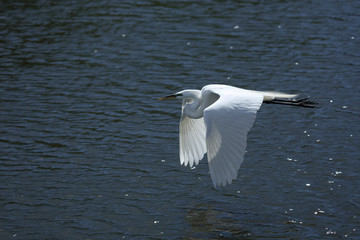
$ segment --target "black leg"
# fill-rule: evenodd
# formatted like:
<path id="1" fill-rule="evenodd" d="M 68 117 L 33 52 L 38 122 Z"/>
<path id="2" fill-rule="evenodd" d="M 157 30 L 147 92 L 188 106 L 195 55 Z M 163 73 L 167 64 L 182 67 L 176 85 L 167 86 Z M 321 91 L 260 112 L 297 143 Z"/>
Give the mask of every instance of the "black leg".
<path id="1" fill-rule="evenodd" d="M 272 100 L 265 100 L 264 103 L 271 104 L 277 104 L 288 105 L 304 107 L 311 108 L 318 107 L 318 103 L 311 101 L 307 98 L 293 99 L 282 99 L 276 98 Z"/>

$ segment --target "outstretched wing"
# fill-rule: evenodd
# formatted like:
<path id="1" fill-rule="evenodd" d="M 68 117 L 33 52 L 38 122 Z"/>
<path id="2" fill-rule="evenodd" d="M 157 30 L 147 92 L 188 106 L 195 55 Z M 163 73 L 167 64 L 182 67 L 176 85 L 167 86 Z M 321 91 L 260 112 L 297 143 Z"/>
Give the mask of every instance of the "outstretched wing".
<path id="1" fill-rule="evenodd" d="M 179 136 L 180 146 L 179 150 L 180 158 L 180 163 L 185 165 L 189 164 L 191 168 L 195 163 L 196 166 L 203 157 L 206 152 L 206 140 L 205 142 L 206 134 L 206 130 L 204 120 L 204 118 L 194 119 L 188 117 L 182 112 L 182 116 L 180 121 L 179 130 Z M 183 109 L 187 101 L 183 100 L 182 109 Z"/>
<path id="2" fill-rule="evenodd" d="M 237 177 L 237 173 L 243 161 L 246 147 L 247 135 L 253 124 L 256 117 L 256 113 L 259 109 L 264 97 L 260 94 L 237 88 L 229 87 L 227 88 L 221 88 L 207 89 L 208 93 L 211 92 L 220 96 L 218 100 L 205 109 L 204 116 L 206 127 L 206 133 L 207 155 L 212 180 L 215 187 L 223 185 L 230 184 Z"/>

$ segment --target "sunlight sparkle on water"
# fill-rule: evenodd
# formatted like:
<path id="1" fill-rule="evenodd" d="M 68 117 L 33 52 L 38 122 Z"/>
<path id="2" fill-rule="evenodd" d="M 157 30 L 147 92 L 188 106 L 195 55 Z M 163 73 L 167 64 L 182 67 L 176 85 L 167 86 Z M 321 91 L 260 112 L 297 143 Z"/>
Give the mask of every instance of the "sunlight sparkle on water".
<path id="1" fill-rule="evenodd" d="M 332 173 L 333 176 L 337 176 L 343 173 L 340 171 L 334 171 L 336 172 Z"/>
<path id="2" fill-rule="evenodd" d="M 316 215 L 321 214 L 323 214 L 325 213 L 325 211 L 319 209 L 313 213 Z"/>

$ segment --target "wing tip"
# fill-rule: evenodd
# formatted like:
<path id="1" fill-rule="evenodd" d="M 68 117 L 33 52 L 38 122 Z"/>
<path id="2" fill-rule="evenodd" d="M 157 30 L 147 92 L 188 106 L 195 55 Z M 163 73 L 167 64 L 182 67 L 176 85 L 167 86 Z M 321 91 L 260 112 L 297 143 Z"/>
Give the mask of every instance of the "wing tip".
<path id="1" fill-rule="evenodd" d="M 237 177 L 237 172 L 235 178 L 234 176 L 226 177 L 227 176 L 220 178 L 222 179 L 217 179 L 210 171 L 210 173 L 214 188 L 217 189 L 220 187 L 224 187 L 228 185 L 232 184 L 233 180 L 235 180 Z"/>

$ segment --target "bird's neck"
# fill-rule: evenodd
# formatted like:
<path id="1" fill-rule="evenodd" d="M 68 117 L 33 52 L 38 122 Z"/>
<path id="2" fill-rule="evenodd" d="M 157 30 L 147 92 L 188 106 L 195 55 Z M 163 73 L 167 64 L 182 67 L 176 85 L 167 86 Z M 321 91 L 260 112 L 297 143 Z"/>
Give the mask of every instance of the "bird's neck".
<path id="1" fill-rule="evenodd" d="M 202 104 L 201 91 L 198 90 L 191 92 L 191 96 L 183 100 L 187 102 L 186 103 L 185 106 L 183 110 L 184 112 L 188 117 L 196 119 L 204 117 L 203 116 L 203 114 L 204 108 Z"/>

